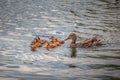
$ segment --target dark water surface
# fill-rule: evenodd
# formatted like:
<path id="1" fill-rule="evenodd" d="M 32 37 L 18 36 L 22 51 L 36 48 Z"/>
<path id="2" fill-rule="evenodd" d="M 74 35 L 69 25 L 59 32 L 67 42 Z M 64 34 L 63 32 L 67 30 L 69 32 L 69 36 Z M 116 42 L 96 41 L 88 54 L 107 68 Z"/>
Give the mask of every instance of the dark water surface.
<path id="1" fill-rule="evenodd" d="M 120 80 L 120 0 L 0 0 L 0 80 Z M 37 35 L 45 39 L 49 39 L 49 36 L 53 35 L 60 39 L 64 39 L 70 32 L 75 32 L 77 35 L 79 40 L 92 36 L 96 34 L 100 35 L 100 38 L 104 41 L 104 45 L 100 47 L 88 48 L 87 49 L 83 48 L 78 48 L 70 49 L 68 40 L 63 46 L 53 49 L 49 51 L 44 48 L 38 48 L 36 52 L 30 51 L 29 45 L 32 39 Z"/>

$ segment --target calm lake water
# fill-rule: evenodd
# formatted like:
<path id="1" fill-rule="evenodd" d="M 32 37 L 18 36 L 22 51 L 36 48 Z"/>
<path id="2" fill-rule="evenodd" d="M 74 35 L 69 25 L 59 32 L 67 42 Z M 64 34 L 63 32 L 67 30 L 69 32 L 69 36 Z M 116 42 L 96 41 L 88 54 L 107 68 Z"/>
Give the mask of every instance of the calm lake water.
<path id="1" fill-rule="evenodd" d="M 120 0 L 0 0 L 0 80 L 120 80 Z M 99 47 L 89 48 L 78 48 L 72 49 L 69 47 L 70 41 L 68 41 L 63 45 L 57 48 L 53 49 L 49 51 L 43 47 L 39 48 L 34 52 L 31 51 L 29 46 L 31 42 L 35 36 L 41 36 L 39 37 L 48 40 L 50 36 L 54 36 L 60 39 L 65 39 L 71 31 L 77 33 L 78 41 L 91 36 L 98 34 L 103 41 L 104 45 Z"/>

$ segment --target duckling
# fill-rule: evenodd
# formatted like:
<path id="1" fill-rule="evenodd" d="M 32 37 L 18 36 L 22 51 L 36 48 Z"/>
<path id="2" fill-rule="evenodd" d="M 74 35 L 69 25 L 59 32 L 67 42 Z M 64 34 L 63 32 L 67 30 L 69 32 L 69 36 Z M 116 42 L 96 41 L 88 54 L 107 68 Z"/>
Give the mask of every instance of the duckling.
<path id="1" fill-rule="evenodd" d="M 60 42 L 57 41 L 53 43 L 57 46 L 60 46 L 61 45 Z"/>
<path id="2" fill-rule="evenodd" d="M 50 44 L 57 46 L 59 46 L 59 42 L 58 44 L 57 39 L 53 38 L 55 39 L 50 40 Z"/>
<path id="3" fill-rule="evenodd" d="M 72 40 L 70 46 L 71 47 L 78 47 L 76 46 L 84 47 L 88 47 L 97 46 L 101 44 L 102 44 L 101 40 L 98 40 L 97 37 L 98 36 L 96 36 L 89 38 L 88 38 L 84 40 L 82 40 L 77 43 L 76 42 L 77 37 L 75 33 L 70 33 L 69 36 L 64 40 L 67 41 L 65 40 L 71 39 Z"/>
<path id="4" fill-rule="evenodd" d="M 57 42 L 61 43 L 59 44 L 64 44 L 64 41 L 62 40 L 57 40 Z"/>
<path id="5" fill-rule="evenodd" d="M 52 48 L 54 48 L 61 45 L 62 43 L 63 45 L 63 41 L 61 40 L 59 40 L 53 36 L 50 37 L 50 42 L 46 42 L 45 45 L 46 50 L 47 49 Z"/>
<path id="6" fill-rule="evenodd" d="M 32 51 L 39 47 L 41 47 L 43 45 L 39 42 L 36 43 L 30 46 Z"/>
<path id="7" fill-rule="evenodd" d="M 93 46 L 98 46 L 102 45 L 102 41 L 100 40 L 93 42 Z"/>
<path id="8" fill-rule="evenodd" d="M 30 49 L 34 51 L 36 48 L 43 46 L 41 45 L 45 44 L 45 48 L 47 49 L 54 48 L 61 45 L 62 44 L 64 44 L 64 41 L 62 40 L 60 40 L 56 38 L 53 36 L 50 37 L 50 42 L 48 42 L 48 41 L 44 39 L 40 39 L 39 37 L 34 38 L 34 39 L 31 43 L 30 47 L 32 48 Z"/>
<path id="9" fill-rule="evenodd" d="M 56 38 L 53 36 L 51 36 L 50 39 L 50 41 L 54 41 Z"/>
<path id="10" fill-rule="evenodd" d="M 50 48 L 55 48 L 55 45 L 51 44 L 48 42 L 45 43 L 45 47 L 48 51 Z"/>
<path id="11" fill-rule="evenodd" d="M 59 45 L 64 43 L 63 42 L 62 40 L 59 40 L 53 36 L 50 37 L 50 42 L 51 42 L 59 46 Z"/>
<path id="12" fill-rule="evenodd" d="M 31 45 L 32 45 L 40 41 L 40 39 L 41 38 L 37 37 L 36 38 L 35 37 L 31 43 Z"/>
<path id="13" fill-rule="evenodd" d="M 40 39 L 39 37 L 35 37 L 37 38 L 34 38 L 30 45 L 32 51 L 35 51 L 36 48 L 40 47 L 44 44 L 46 44 L 44 43 L 48 40 Z"/>
<path id="14" fill-rule="evenodd" d="M 56 38 L 53 36 L 52 35 L 51 40 L 54 42 L 58 42 L 60 44 L 64 44 L 64 41 L 62 40 L 60 40 Z"/>
<path id="15" fill-rule="evenodd" d="M 38 42 L 39 43 L 37 43 L 33 45 L 31 45 L 31 48 L 34 48 L 41 47 L 42 44 Z"/>
<path id="16" fill-rule="evenodd" d="M 51 48 L 50 47 L 48 42 L 45 43 L 45 48 L 47 49 Z"/>
<path id="17" fill-rule="evenodd" d="M 41 39 L 40 42 L 41 44 L 45 44 L 47 41 L 48 40 Z"/>
<path id="18" fill-rule="evenodd" d="M 88 38 L 84 40 L 82 40 L 78 43 L 77 44 L 84 47 L 91 47 L 93 43 L 93 42 L 97 41 L 97 37 L 95 35 L 94 37 Z"/>

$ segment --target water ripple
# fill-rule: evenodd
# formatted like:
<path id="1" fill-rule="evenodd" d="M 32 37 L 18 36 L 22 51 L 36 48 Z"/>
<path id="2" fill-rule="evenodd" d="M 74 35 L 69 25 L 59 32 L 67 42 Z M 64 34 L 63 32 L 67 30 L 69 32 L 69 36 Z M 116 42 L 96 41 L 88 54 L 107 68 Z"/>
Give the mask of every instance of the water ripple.
<path id="1" fill-rule="evenodd" d="M 119 46 L 120 48 L 120 26 L 119 22 L 120 18 L 119 4 L 120 4 L 119 0 L 88 0 L 55 0 L 40 0 L 42 1 L 36 0 L 1 0 L 0 3 L 0 46 L 0 71 L 1 71 L 0 75 L 0 79 L 12 80 L 16 79 L 24 80 L 28 79 L 29 80 L 40 80 L 38 79 L 44 80 L 48 79 L 55 80 L 82 80 L 80 79 L 87 80 L 99 80 L 103 79 L 114 80 L 118 80 L 120 79 L 119 75 L 120 65 L 119 66 L 120 54 L 119 56 L 120 51 Z M 68 41 L 63 45 L 55 49 L 47 50 L 43 47 L 39 48 L 34 52 L 31 51 L 29 46 L 31 41 L 34 37 L 38 36 L 41 38 L 49 40 L 50 36 L 54 36 L 61 39 L 65 39 L 69 34 L 71 32 L 76 33 L 78 38 L 77 40 L 81 40 L 92 36 L 96 34 L 99 35 L 102 41 L 103 39 L 104 45 L 100 47 L 86 48 L 77 48 L 74 52 L 69 46 L 70 42 Z"/>

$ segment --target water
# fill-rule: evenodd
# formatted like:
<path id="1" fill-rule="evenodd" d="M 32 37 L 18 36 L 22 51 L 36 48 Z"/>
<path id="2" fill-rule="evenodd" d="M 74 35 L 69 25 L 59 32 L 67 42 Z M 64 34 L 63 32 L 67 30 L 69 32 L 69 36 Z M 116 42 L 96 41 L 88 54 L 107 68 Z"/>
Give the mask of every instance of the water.
<path id="1" fill-rule="evenodd" d="M 120 34 L 120 4 L 119 0 L 63 0 L 0 0 L 0 80 L 120 80 Z M 69 40 L 63 45 L 57 48 L 53 49 L 49 51 L 43 47 L 38 49 L 34 52 L 30 51 L 29 45 L 32 39 L 36 36 L 40 36 L 40 37 L 48 40 L 51 35 L 58 37 L 56 38 L 65 39 L 70 32 L 74 32 L 77 34 L 78 40 L 84 39 L 85 38 L 90 37 L 96 34 L 100 35 L 100 38 L 104 41 L 104 45 L 100 47 L 90 48 L 84 49 L 86 48 L 77 48 L 71 49 L 69 46 Z"/>

